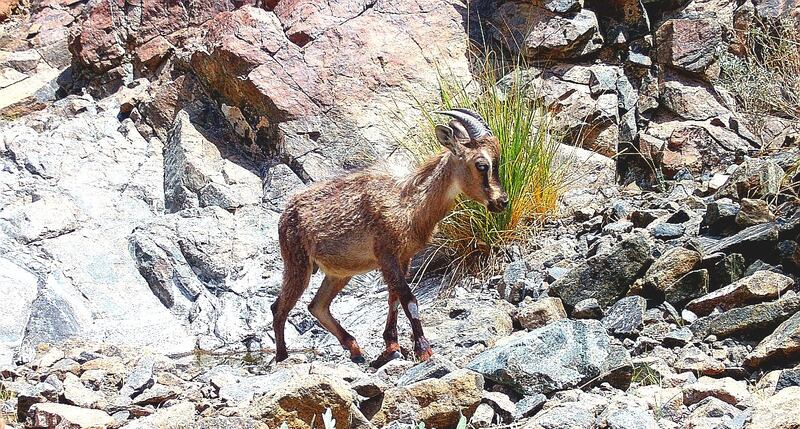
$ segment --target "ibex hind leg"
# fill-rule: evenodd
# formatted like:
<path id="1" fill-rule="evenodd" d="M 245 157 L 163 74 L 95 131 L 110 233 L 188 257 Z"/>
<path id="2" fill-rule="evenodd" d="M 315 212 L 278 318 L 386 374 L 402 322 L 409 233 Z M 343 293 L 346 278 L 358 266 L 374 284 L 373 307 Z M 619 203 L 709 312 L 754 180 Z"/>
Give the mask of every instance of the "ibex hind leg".
<path id="1" fill-rule="evenodd" d="M 343 289 L 351 278 L 349 277 L 335 277 L 326 275 L 319 289 L 314 297 L 308 307 L 309 311 L 315 316 L 322 326 L 336 337 L 344 349 L 350 353 L 350 357 L 353 362 L 360 363 L 364 363 L 365 361 L 363 354 L 355 338 L 343 328 L 339 322 L 332 315 L 330 311 L 330 306 L 333 300 Z"/>
<path id="2" fill-rule="evenodd" d="M 288 356 L 284 335 L 286 321 L 291 310 L 292 310 L 303 293 L 308 286 L 312 270 L 312 263 L 306 254 L 294 248 L 294 251 L 285 252 L 290 254 L 284 254 L 284 268 L 282 289 L 277 299 L 271 307 L 273 314 L 273 328 L 275 336 L 276 350 L 276 363 L 285 360 Z"/>

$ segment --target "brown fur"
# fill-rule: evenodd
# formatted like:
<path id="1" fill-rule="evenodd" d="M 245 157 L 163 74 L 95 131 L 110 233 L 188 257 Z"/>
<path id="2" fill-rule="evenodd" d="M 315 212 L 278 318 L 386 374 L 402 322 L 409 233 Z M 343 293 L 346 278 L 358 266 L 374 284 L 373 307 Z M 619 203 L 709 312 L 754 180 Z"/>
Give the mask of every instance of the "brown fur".
<path id="1" fill-rule="evenodd" d="M 288 357 L 283 332 L 288 314 L 307 287 L 314 264 L 326 274 L 322 285 L 309 306 L 311 312 L 325 328 L 335 335 L 354 361 L 364 361 L 356 340 L 330 315 L 329 307 L 334 297 L 342 290 L 353 275 L 380 269 L 389 289 L 389 312 L 384 338 L 387 346 L 384 358 L 398 350 L 396 324 L 397 309 L 401 303 L 411 323 L 417 357 L 427 359 L 432 353 L 423 333 L 418 311 L 418 305 L 405 279 L 410 259 L 429 242 L 437 224 L 453 207 L 456 195 L 461 191 L 472 199 L 484 204 L 504 206 L 507 201 L 496 170 L 483 173 L 477 170 L 476 162 L 496 165 L 500 156 L 498 140 L 490 135 L 479 141 L 470 141 L 461 133 L 455 132 L 449 141 L 443 141 L 450 149 L 430 159 L 408 177 L 400 179 L 375 169 L 355 173 L 317 184 L 294 196 L 288 203 L 279 223 L 279 237 L 284 266 L 283 288 L 272 308 L 278 362 Z"/>

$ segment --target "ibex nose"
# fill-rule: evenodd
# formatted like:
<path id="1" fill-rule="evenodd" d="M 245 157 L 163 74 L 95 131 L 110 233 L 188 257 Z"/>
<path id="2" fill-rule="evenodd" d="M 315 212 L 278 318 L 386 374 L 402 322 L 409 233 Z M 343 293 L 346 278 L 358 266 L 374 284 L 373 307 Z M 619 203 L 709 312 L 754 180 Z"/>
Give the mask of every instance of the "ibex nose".
<path id="1" fill-rule="evenodd" d="M 498 200 L 498 205 L 503 209 L 504 209 L 508 206 L 509 200 L 509 198 L 507 194 L 505 193 L 501 195 L 501 196 Z"/>

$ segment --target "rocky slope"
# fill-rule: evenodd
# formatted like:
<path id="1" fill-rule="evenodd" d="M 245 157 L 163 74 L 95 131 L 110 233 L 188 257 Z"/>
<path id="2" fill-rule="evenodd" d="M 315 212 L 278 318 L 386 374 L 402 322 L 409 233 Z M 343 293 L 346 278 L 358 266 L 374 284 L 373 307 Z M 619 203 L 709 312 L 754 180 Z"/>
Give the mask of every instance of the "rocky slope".
<path id="1" fill-rule="evenodd" d="M 773 20 L 796 12 L 796 5 L 784 2 L 494 1 L 466 3 L 455 1 L 126 2 L 47 0 L 7 8 L 16 12 L 0 29 L 0 406 L 12 427 L 278 427 L 308 427 L 329 408 L 339 427 L 402 426 L 420 421 L 433 428 L 454 427 L 463 412 L 475 427 L 510 424 L 534 428 L 800 428 L 800 339 L 800 212 L 795 201 L 776 196 L 798 157 L 796 124 L 774 117 L 759 132 L 751 131 L 729 95 L 714 84 L 719 50 L 736 50 L 736 31 L 755 16 Z M 560 214 L 521 250 L 511 248 L 505 273 L 485 281 L 465 280 L 447 297 L 434 277 L 418 286 L 425 328 L 437 359 L 423 364 L 398 359 L 377 370 L 351 365 L 335 340 L 299 305 L 290 318 L 288 341 L 295 351 L 287 363 L 271 364 L 271 304 L 280 285 L 281 266 L 275 224 L 288 194 L 310 183 L 381 159 L 402 167 L 409 159 L 397 142 L 418 132 L 419 106 L 436 102 L 441 67 L 469 79 L 468 39 L 491 45 L 510 40 L 532 64 L 519 72 L 554 110 L 561 124 L 595 153 L 564 146 L 561 151 L 579 160 L 580 176 L 561 200 Z M 386 292 L 377 274 L 358 277 L 334 303 L 333 310 L 372 358 L 381 351 Z M 409 349 L 407 326 L 401 322 L 402 345 Z M 641 191 L 659 183 L 664 192 Z"/>

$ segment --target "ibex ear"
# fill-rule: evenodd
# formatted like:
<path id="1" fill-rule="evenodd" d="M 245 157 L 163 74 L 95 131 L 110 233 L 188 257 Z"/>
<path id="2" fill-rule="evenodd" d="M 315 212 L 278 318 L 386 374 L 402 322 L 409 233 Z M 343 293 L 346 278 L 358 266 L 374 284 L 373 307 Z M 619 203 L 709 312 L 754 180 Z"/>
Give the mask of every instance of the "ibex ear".
<path id="1" fill-rule="evenodd" d="M 441 145 L 448 148 L 455 154 L 459 156 L 463 155 L 463 149 L 461 145 L 458 141 L 455 135 L 454 131 L 451 127 L 443 125 L 436 125 L 435 130 L 437 138 Z"/>

